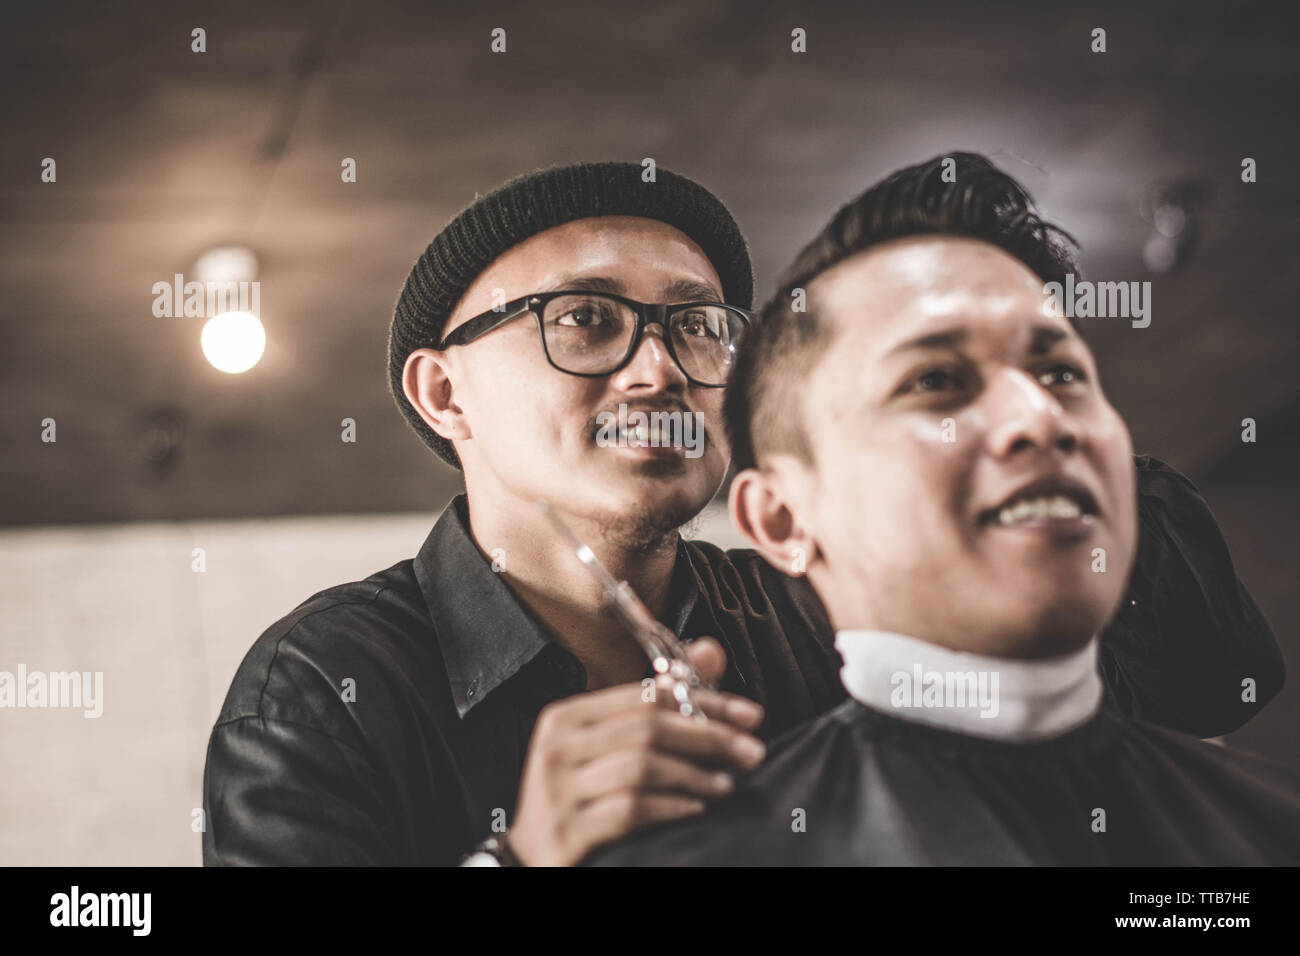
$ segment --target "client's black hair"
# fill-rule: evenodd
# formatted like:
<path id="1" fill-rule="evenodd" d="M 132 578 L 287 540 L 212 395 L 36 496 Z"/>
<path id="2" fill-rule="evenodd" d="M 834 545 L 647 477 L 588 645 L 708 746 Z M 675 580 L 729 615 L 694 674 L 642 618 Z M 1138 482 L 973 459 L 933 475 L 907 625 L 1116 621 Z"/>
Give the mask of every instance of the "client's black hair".
<path id="1" fill-rule="evenodd" d="M 856 253 L 890 240 L 929 234 L 961 236 L 984 240 L 1015 256 L 1046 282 L 1063 282 L 1067 273 L 1077 273 L 1075 240 L 1066 232 L 1040 218 L 1030 196 L 1019 183 L 978 154 L 960 151 L 895 171 L 840 209 L 824 229 L 804 248 L 779 281 L 777 289 L 743 339 L 729 379 L 723 410 L 736 470 L 757 466 L 759 452 L 754 439 L 759 435 L 763 452 L 789 452 L 811 462 L 811 451 L 804 434 L 799 391 L 832 339 L 831 330 L 807 301 L 807 287 L 818 276 Z M 796 290 L 802 290 L 806 311 L 794 312 Z"/>

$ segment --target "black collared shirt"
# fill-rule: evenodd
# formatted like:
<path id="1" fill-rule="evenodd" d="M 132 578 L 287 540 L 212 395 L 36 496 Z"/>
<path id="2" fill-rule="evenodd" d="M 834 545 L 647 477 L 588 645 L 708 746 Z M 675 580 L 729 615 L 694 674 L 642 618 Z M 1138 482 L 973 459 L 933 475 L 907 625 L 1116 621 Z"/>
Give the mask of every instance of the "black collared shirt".
<path id="1" fill-rule="evenodd" d="M 447 506 L 417 556 L 366 579 L 319 593 L 262 635 L 241 664 L 211 737 L 205 773 L 204 861 L 210 864 L 451 864 L 512 816 L 527 747 L 538 714 L 546 704 L 586 690 L 586 672 L 577 658 L 557 643 L 507 585 L 508 573 L 496 573 L 470 536 L 464 495 Z M 713 635 L 729 658 L 721 688 L 761 702 L 768 712 L 760 736 L 772 736 L 831 707 L 843 697 L 828 619 L 810 588 L 795 586 L 751 551 L 725 553 L 711 544 L 679 541 L 666 622 L 683 641 Z"/>
<path id="2" fill-rule="evenodd" d="M 204 782 L 204 864 L 451 864 L 512 818 L 530 733 L 543 706 L 586 689 L 582 663 L 554 641 L 508 585 L 509 572 L 497 573 L 470 536 L 464 495 L 442 513 L 418 555 L 373 576 L 319 593 L 267 630 L 253 645 L 237 672 L 209 741 Z M 1142 543 L 1130 601 L 1102 640 L 1102 670 L 1112 701 L 1127 713 L 1206 735 L 1233 730 L 1281 688 L 1282 665 L 1273 636 L 1238 581 L 1213 518 L 1189 481 L 1156 461 L 1139 459 Z M 729 658 L 722 689 L 755 699 L 768 711 L 760 736 L 770 739 L 844 700 L 829 619 L 808 583 L 777 572 L 755 553 L 682 540 L 679 544 L 666 622 L 684 641 L 707 635 L 719 639 Z M 1239 699 L 1242 676 L 1257 679 L 1257 703 L 1243 704 Z"/>

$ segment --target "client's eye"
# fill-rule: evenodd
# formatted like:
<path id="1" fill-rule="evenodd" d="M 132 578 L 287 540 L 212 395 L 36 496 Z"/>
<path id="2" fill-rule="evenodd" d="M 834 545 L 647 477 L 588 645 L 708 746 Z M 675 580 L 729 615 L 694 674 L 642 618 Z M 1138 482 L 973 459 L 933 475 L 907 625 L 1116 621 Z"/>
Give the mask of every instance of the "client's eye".
<path id="1" fill-rule="evenodd" d="M 952 388 L 960 388 L 962 384 L 959 374 L 954 370 L 946 367 L 926 370 L 904 385 L 904 391 L 928 392 L 941 391 Z"/>
<path id="2" fill-rule="evenodd" d="M 1037 380 L 1046 387 L 1051 387 L 1055 385 L 1070 385 L 1079 384 L 1087 380 L 1085 373 L 1076 366 L 1066 363 L 1058 363 L 1039 375 Z"/>

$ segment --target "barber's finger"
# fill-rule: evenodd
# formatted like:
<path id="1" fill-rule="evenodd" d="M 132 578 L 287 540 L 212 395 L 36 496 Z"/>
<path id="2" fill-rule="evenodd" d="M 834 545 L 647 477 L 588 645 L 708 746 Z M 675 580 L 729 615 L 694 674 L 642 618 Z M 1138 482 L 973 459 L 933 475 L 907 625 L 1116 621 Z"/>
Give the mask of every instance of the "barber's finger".
<path id="1" fill-rule="evenodd" d="M 741 696 L 705 688 L 693 688 L 690 696 L 708 718 L 722 720 L 743 729 L 754 729 L 761 725 L 765 715 L 763 707 L 757 703 Z M 673 693 L 673 679 L 662 674 L 655 681 L 655 701 L 667 709 L 677 709 L 679 704 Z"/>
<path id="2" fill-rule="evenodd" d="M 712 686 L 717 686 L 725 675 L 727 660 L 726 653 L 719 642 L 711 637 L 699 637 L 685 646 L 685 651 L 701 681 Z"/>
<path id="3" fill-rule="evenodd" d="M 701 767 L 697 763 L 669 754 L 646 749 L 626 748 L 591 760 L 574 773 L 569 783 L 571 798 L 575 804 L 582 805 L 620 790 L 669 791 L 707 798 L 719 798 L 730 793 L 734 786 L 734 777 L 725 771 Z"/>
<path id="4" fill-rule="evenodd" d="M 619 791 L 592 802 L 575 815 L 570 832 L 583 845 L 582 856 L 593 848 L 612 841 L 640 828 L 696 815 L 702 812 L 708 805 L 701 799 L 677 794 L 639 791 Z"/>
<path id="5" fill-rule="evenodd" d="M 574 695 L 548 705 L 543 712 L 555 710 L 557 719 L 567 725 L 580 726 L 598 724 L 614 715 L 627 712 L 658 698 L 659 691 L 643 683 L 628 683 L 586 693 Z"/>
<path id="6" fill-rule="evenodd" d="M 577 727 L 598 724 L 617 714 L 629 711 L 647 703 L 657 703 L 668 708 L 676 708 L 677 704 L 672 694 L 672 679 L 661 674 L 652 683 L 625 684 L 567 698 L 546 707 L 549 722 Z M 708 718 L 722 720 L 744 729 L 756 729 L 766 716 L 762 706 L 741 696 L 704 688 L 693 688 L 692 695 Z"/>
<path id="7" fill-rule="evenodd" d="M 751 769 L 763 760 L 765 748 L 760 740 L 719 720 L 701 721 L 664 708 L 643 706 L 634 710 L 612 716 L 599 724 L 590 726 L 575 734 L 568 751 L 569 759 L 576 763 L 584 763 L 606 753 L 630 747 L 652 749 L 705 763 Z"/>

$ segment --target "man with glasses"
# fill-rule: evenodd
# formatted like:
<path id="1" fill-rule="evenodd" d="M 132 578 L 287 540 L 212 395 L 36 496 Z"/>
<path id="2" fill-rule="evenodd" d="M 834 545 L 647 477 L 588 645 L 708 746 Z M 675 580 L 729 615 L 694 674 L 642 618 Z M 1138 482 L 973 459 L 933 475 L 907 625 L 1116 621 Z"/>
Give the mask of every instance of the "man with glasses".
<path id="1" fill-rule="evenodd" d="M 752 551 L 729 552 L 682 538 L 677 529 L 699 513 L 722 485 L 731 455 L 721 423 L 722 389 L 749 319 L 753 277 L 745 242 L 725 206 L 698 184 L 662 170 L 648 183 L 637 164 L 605 163 L 549 169 L 513 180 L 456 216 L 416 262 L 396 307 L 389 342 L 390 384 L 399 408 L 428 446 L 464 475 L 466 492 L 447 506 L 417 556 L 365 580 L 319 593 L 264 633 L 243 661 L 212 733 L 205 776 L 206 863 L 454 863 L 480 842 L 476 860 L 564 865 L 637 828 L 701 813 L 707 801 L 731 792 L 734 774 L 760 763 L 766 740 L 843 700 L 830 622 L 811 588 L 774 570 Z M 1272 638 L 1249 604 L 1224 627 L 1160 639 L 1155 611 L 1198 603 L 1195 574 L 1176 594 L 1153 588 L 1106 635 L 1109 686 L 1122 706 L 1180 726 L 1200 719 L 1205 733 L 1225 732 L 1248 718 L 1233 703 L 1180 696 L 1183 682 L 1251 661 L 1265 701 L 1281 682 Z M 616 577 L 628 581 L 656 617 L 684 641 L 700 675 L 719 689 L 699 694 L 706 722 L 678 714 L 637 643 L 609 618 L 600 591 L 536 505 L 543 497 Z M 1208 569 L 1222 544 L 1211 524 L 1183 554 L 1156 520 L 1151 570 Z M 629 413 L 690 415 L 705 427 L 702 454 L 654 427 L 628 427 L 609 442 L 606 422 Z M 1176 641 L 1184 662 L 1174 675 L 1150 666 Z"/>

